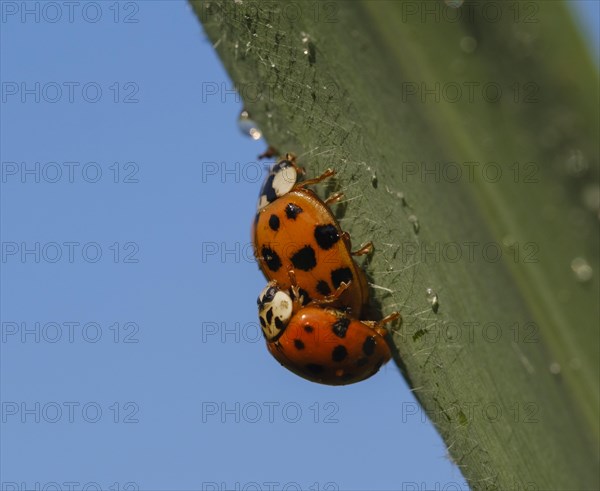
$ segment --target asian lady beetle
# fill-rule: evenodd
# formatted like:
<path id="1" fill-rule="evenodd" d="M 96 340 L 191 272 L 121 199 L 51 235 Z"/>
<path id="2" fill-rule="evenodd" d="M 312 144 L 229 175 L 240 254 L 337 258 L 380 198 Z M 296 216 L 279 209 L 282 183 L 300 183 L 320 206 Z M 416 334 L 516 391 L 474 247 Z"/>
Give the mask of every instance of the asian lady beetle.
<path id="1" fill-rule="evenodd" d="M 333 175 L 334 171 L 329 169 L 317 178 L 297 182 L 303 170 L 296 165 L 294 156 L 288 153 L 285 158 L 276 163 L 264 182 L 259 198 L 258 209 L 252 232 L 255 254 L 260 268 L 268 280 L 276 280 L 281 289 L 286 290 L 291 286 L 288 271 L 294 271 L 305 302 L 322 300 L 341 288 L 346 290 L 332 303 L 333 307 L 348 309 L 353 316 L 360 317 L 363 307 L 368 301 L 368 285 L 363 271 L 357 266 L 352 256 L 366 254 L 372 250 L 372 244 L 368 243 L 356 252 L 351 252 L 350 236 L 343 231 L 327 205 L 338 200 L 344 195 L 337 193 L 324 201 L 305 186 L 317 183 Z"/>
<path id="2" fill-rule="evenodd" d="M 295 300 L 272 280 L 258 297 L 259 318 L 269 351 L 281 364 L 294 373 L 310 381 L 330 385 L 344 385 L 358 382 L 373 376 L 392 356 L 385 338 L 387 332 L 383 325 L 400 317 L 397 311 L 378 321 L 359 321 L 344 312 L 312 303 L 298 309 L 293 305 L 300 300 Z"/>

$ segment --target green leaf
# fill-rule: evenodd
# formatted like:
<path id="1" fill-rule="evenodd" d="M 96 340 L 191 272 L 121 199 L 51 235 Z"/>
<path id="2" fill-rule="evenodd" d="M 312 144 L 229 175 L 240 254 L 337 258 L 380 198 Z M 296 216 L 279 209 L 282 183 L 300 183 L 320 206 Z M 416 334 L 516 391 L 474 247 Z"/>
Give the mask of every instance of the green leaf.
<path id="1" fill-rule="evenodd" d="M 394 327 L 395 359 L 447 444 L 450 454 L 474 489 L 600 489 L 599 474 L 599 229 L 598 74 L 563 2 L 466 2 L 456 10 L 442 1 L 258 2 L 191 2 L 243 98 L 246 107 L 270 144 L 284 152 L 295 151 L 311 176 L 330 166 L 338 171 L 337 185 L 347 199 L 335 208 L 343 228 L 351 233 L 355 243 L 374 240 L 375 252 L 364 265 L 371 281 L 374 300 L 383 314 L 399 308 L 404 324 Z"/>

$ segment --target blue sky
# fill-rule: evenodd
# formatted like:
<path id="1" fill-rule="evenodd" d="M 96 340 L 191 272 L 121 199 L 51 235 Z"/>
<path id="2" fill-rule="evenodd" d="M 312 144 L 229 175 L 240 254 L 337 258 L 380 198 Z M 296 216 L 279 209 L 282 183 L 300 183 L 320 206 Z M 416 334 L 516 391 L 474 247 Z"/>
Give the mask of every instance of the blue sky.
<path id="1" fill-rule="evenodd" d="M 265 282 L 250 254 L 250 228 L 263 167 L 254 160 L 266 144 L 243 135 L 236 124 L 242 103 L 233 92 L 217 98 L 203 94 L 202 88 L 233 86 L 189 6 L 183 2 L 75 2 L 72 13 L 60 1 L 52 4 L 2 1 L 1 31 L 2 295 L 0 489 L 111 489 L 118 490 L 214 489 L 382 489 L 468 489 L 460 473 L 447 456 L 445 446 L 424 416 L 393 363 L 367 382 L 339 388 L 311 384 L 282 369 L 268 354 L 258 330 L 255 299 Z M 578 4 L 590 44 L 598 45 L 598 2 Z M 21 21 L 24 8 L 33 10 Z"/>

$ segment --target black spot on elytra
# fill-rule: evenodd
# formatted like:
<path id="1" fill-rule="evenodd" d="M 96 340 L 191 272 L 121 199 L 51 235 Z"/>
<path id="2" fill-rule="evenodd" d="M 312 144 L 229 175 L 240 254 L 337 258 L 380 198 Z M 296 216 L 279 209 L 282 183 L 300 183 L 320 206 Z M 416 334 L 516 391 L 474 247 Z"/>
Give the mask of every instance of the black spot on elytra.
<path id="1" fill-rule="evenodd" d="M 282 265 L 281 260 L 275 251 L 263 245 L 261 252 L 263 259 L 268 267 L 271 271 L 276 272 L 280 269 Z"/>
<path id="2" fill-rule="evenodd" d="M 276 317 L 275 320 L 275 325 L 276 329 L 281 330 L 282 330 L 284 326 L 282 320 L 278 317 Z"/>
<path id="3" fill-rule="evenodd" d="M 273 231 L 277 231 L 278 230 L 280 225 L 280 221 L 278 217 L 274 214 L 270 216 L 269 221 L 269 226 Z"/>
<path id="4" fill-rule="evenodd" d="M 314 249 L 310 246 L 306 245 L 295 253 L 293 255 L 290 259 L 295 268 L 299 269 L 303 271 L 309 271 L 313 269 L 316 265 L 316 258 Z"/>
<path id="5" fill-rule="evenodd" d="M 263 317 L 261 316 L 259 316 L 260 323 L 263 328 L 266 328 L 266 323 Z"/>
<path id="6" fill-rule="evenodd" d="M 348 268 L 340 268 L 332 271 L 331 276 L 333 286 L 337 289 L 342 283 L 348 283 L 353 279 L 352 271 Z"/>
<path id="7" fill-rule="evenodd" d="M 368 336 L 365 340 L 362 347 L 363 352 L 366 356 L 370 356 L 374 353 L 376 345 L 376 341 L 374 336 Z"/>
<path id="8" fill-rule="evenodd" d="M 266 319 L 268 324 L 271 324 L 273 316 L 273 311 L 270 307 L 266 313 Z"/>
<path id="9" fill-rule="evenodd" d="M 325 296 L 329 295 L 331 292 L 331 290 L 327 282 L 323 280 L 321 280 L 317 283 L 316 288 L 316 290 L 321 294 Z"/>
<path id="10" fill-rule="evenodd" d="M 314 329 L 313 327 L 309 325 L 305 325 L 304 328 L 305 332 L 310 333 L 311 333 L 315 330 Z"/>
<path id="11" fill-rule="evenodd" d="M 324 371 L 324 367 L 321 365 L 312 363 L 308 363 L 310 364 L 305 365 L 306 369 L 315 374 L 319 374 L 323 372 Z"/>
<path id="12" fill-rule="evenodd" d="M 331 248 L 339 241 L 340 237 L 339 233 L 335 226 L 331 224 L 325 225 L 318 225 L 315 227 L 314 234 L 315 239 L 320 247 L 325 250 L 329 250 Z"/>
<path id="13" fill-rule="evenodd" d="M 299 339 L 294 339 L 294 345 L 297 350 L 303 350 L 305 347 L 304 343 Z"/>
<path id="14" fill-rule="evenodd" d="M 344 360 L 347 356 L 348 353 L 346 348 L 342 345 L 338 345 L 333 349 L 332 354 L 332 360 L 335 362 L 340 362 Z"/>
<path id="15" fill-rule="evenodd" d="M 362 367 L 366 365 L 369 361 L 369 359 L 365 357 L 362 357 L 358 359 L 356 363 L 357 367 Z"/>
<path id="16" fill-rule="evenodd" d="M 350 321 L 350 320 L 346 318 L 342 318 L 334 323 L 332 327 L 332 330 L 335 335 L 340 338 L 344 338 L 346 335 Z"/>
<path id="17" fill-rule="evenodd" d="M 302 213 L 303 212 L 302 208 L 297 205 L 293 203 L 288 203 L 285 209 L 285 212 L 288 219 L 290 219 L 295 220 L 298 214 Z"/>

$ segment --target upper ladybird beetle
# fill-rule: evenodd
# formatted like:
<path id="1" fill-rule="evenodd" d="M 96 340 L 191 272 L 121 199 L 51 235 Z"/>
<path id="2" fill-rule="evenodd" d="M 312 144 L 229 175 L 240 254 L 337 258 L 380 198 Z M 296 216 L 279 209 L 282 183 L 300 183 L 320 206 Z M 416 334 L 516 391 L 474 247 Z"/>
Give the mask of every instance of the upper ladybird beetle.
<path id="1" fill-rule="evenodd" d="M 322 300 L 347 285 L 347 289 L 332 302 L 333 307 L 347 309 L 354 317 L 359 318 L 364 307 L 368 301 L 368 285 L 364 273 L 357 265 L 352 256 L 368 253 L 372 250 L 372 244 L 368 243 L 356 252 L 352 252 L 349 235 L 342 231 L 328 205 L 344 196 L 340 192 L 323 201 L 306 186 L 320 182 L 336 173 L 330 168 L 318 177 L 298 182 L 303 170 L 298 167 L 292 154 L 288 154 L 273 166 L 262 187 L 259 198 L 257 214 L 252 231 L 255 255 L 262 271 L 268 280 L 276 280 L 281 288 L 287 291 L 291 286 L 289 271 L 294 272 L 301 289 L 305 302 Z"/>
<path id="2" fill-rule="evenodd" d="M 295 300 L 274 282 L 270 282 L 258 297 L 259 318 L 269 351 L 281 364 L 294 373 L 310 381 L 330 385 L 344 385 L 358 382 L 373 376 L 391 357 L 390 349 L 385 339 L 387 332 L 383 325 L 401 316 L 396 311 L 379 321 L 358 321 L 345 312 L 313 303 L 295 310 L 294 306 Z"/>

